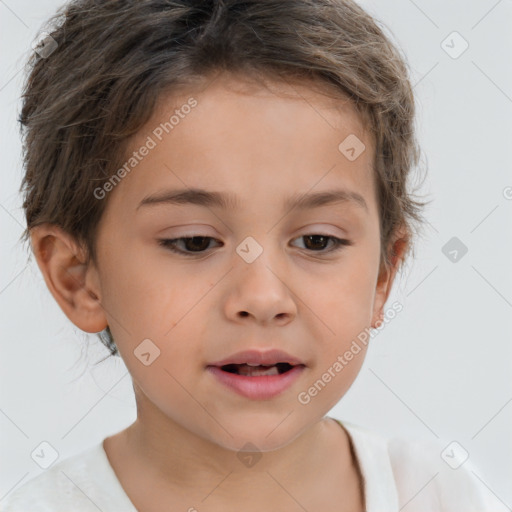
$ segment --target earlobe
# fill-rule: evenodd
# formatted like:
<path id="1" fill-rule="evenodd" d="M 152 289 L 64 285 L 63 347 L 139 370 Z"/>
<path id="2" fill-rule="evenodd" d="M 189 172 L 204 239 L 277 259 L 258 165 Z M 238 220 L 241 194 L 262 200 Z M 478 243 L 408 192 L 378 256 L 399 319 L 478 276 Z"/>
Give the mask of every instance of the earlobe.
<path id="1" fill-rule="evenodd" d="M 100 332 L 107 326 L 107 320 L 101 305 L 101 294 L 98 283 L 97 269 L 91 264 L 86 264 L 85 251 L 79 245 L 73 237 L 57 226 L 48 224 L 44 224 L 32 228 L 30 234 L 32 248 L 38 265 L 42 273 L 47 286 L 55 299 L 65 314 L 77 327 L 86 332 Z"/>

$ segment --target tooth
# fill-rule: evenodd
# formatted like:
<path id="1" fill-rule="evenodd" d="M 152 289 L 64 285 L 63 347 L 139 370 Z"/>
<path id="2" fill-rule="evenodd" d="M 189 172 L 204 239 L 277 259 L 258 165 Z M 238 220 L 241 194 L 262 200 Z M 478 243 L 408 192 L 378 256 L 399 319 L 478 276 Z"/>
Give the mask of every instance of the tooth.
<path id="1" fill-rule="evenodd" d="M 248 365 L 241 365 L 238 369 L 239 375 L 252 377 L 254 376 L 269 375 L 267 376 L 274 375 L 279 375 L 279 372 L 276 366 L 256 368 Z"/>

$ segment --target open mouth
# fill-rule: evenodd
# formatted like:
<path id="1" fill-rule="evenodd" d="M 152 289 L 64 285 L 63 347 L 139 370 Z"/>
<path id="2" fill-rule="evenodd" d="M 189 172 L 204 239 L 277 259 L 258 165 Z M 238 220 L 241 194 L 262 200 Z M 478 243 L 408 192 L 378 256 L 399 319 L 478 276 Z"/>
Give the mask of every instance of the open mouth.
<path id="1" fill-rule="evenodd" d="M 296 360 L 271 364 L 271 356 L 260 357 L 250 353 L 247 358 L 253 361 L 242 363 L 235 363 L 230 361 L 240 361 L 244 355 L 235 355 L 230 360 L 226 359 L 215 364 L 206 366 L 206 370 L 219 382 L 236 393 L 252 400 L 270 400 L 289 389 L 298 379 L 306 369 L 306 365 Z M 273 359 L 279 361 L 277 358 L 292 357 L 282 354 Z M 268 364 L 256 364 L 261 362 Z"/>
<path id="2" fill-rule="evenodd" d="M 285 373 L 291 370 L 294 366 L 288 363 L 276 363 L 278 364 L 268 366 L 262 365 L 255 366 L 246 364 L 229 364 L 221 366 L 221 370 L 226 372 L 244 376 L 248 376 L 253 377 L 262 376 L 277 375 Z"/>

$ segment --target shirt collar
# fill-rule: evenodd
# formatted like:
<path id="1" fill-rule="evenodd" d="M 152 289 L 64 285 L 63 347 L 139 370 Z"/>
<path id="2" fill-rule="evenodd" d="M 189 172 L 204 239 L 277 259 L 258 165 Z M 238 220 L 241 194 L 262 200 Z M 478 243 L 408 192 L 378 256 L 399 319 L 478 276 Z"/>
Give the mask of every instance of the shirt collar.
<path id="1" fill-rule="evenodd" d="M 366 512 L 399 512 L 399 503 L 396 485 L 387 448 L 387 440 L 379 434 L 352 423 L 334 419 L 347 431 L 352 443 L 362 476 L 366 508 Z"/>

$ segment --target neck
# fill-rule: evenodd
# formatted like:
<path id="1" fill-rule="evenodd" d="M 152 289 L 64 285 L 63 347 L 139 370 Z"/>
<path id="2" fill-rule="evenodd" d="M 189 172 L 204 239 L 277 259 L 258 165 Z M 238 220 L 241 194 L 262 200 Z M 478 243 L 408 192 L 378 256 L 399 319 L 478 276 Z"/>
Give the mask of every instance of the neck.
<path id="1" fill-rule="evenodd" d="M 259 477 L 268 478 L 268 474 L 283 475 L 289 480 L 305 479 L 318 474 L 318 470 L 325 465 L 326 458 L 332 455 L 333 446 L 328 446 L 335 428 L 340 442 L 344 431 L 338 426 L 333 428 L 332 420 L 325 418 L 316 423 L 287 445 L 276 450 L 262 452 L 258 450 L 241 452 L 227 449 L 199 436 L 180 425 L 168 419 L 165 423 L 148 423 L 140 416 L 126 431 L 126 442 L 130 450 L 162 479 L 168 482 L 174 482 L 180 488 L 193 487 L 200 480 L 220 480 L 229 473 L 231 482 L 236 480 L 240 486 L 254 487 L 254 479 Z"/>
<path id="2" fill-rule="evenodd" d="M 262 505 L 267 504 L 269 511 L 281 503 L 286 510 L 291 496 L 297 495 L 306 496 L 314 503 L 325 500 L 327 495 L 332 495 L 332 489 L 342 490 L 345 496 L 358 490 L 359 482 L 354 479 L 354 468 L 348 435 L 335 420 L 325 417 L 308 427 L 289 443 L 277 449 L 261 452 L 243 452 L 227 449 L 193 432 L 166 416 L 152 404 L 147 402 L 143 405 L 137 401 L 138 418 L 132 425 L 109 440 L 105 447 L 111 463 L 123 487 L 134 504 L 145 510 L 152 510 L 148 501 L 159 502 L 164 499 L 185 503 L 200 503 L 207 497 L 209 510 L 222 510 L 227 503 L 247 509 L 248 499 L 256 501 L 259 511 Z M 150 488 L 152 497 L 147 496 Z"/>

